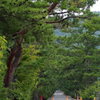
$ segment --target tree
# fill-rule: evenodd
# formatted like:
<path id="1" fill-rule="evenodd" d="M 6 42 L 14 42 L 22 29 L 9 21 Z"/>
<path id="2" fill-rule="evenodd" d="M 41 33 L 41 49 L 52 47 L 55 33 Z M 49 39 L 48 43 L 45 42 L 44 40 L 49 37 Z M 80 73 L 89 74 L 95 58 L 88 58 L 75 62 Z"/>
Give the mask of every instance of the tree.
<path id="1" fill-rule="evenodd" d="M 32 91 L 36 86 L 29 87 L 28 88 L 26 83 L 23 84 L 25 84 L 27 88 L 24 89 L 28 91 L 29 91 L 29 97 L 26 92 L 22 90 L 23 88 L 21 79 L 22 79 L 25 74 L 25 78 L 24 80 L 23 78 L 24 83 L 27 79 L 28 84 L 30 81 L 34 84 L 33 80 L 30 80 L 33 76 L 37 84 L 38 74 L 38 70 L 41 73 L 40 69 L 36 68 L 37 69 L 34 68 L 36 63 L 36 66 L 41 66 L 38 64 L 41 64 L 41 60 L 37 61 L 39 60 L 34 59 L 32 61 L 30 59 L 32 59 L 31 57 L 35 56 L 35 54 L 37 58 L 38 55 L 41 56 L 41 53 L 35 53 L 38 49 L 30 48 L 30 46 L 34 44 L 40 46 L 37 48 L 44 48 L 48 47 L 49 49 L 48 45 L 51 44 L 54 38 L 53 35 L 53 31 L 54 27 L 58 27 L 59 26 L 67 28 L 72 27 L 75 23 L 80 19 L 90 18 L 93 14 L 89 11 L 89 7 L 95 3 L 95 0 L 78 0 L 76 1 L 72 0 L 68 1 L 64 0 L 38 0 L 33 2 L 29 0 L 2 0 L 0 2 L 0 15 L 1 13 L 0 20 L 0 34 L 4 35 L 7 41 L 8 49 L 9 55 L 8 53 L 7 67 L 7 71 L 4 80 L 4 85 L 9 92 L 6 97 L 6 99 L 14 99 L 12 100 L 21 99 L 30 99 Z M 50 62 L 50 66 L 57 66 L 60 62 L 67 57 L 62 58 L 64 59 L 59 59 L 59 62 L 57 61 L 59 57 L 55 60 L 55 56 L 52 55 L 51 60 L 52 58 L 56 61 L 50 60 L 53 62 Z M 25 56 L 27 55 L 23 54 L 23 50 L 27 47 L 29 47 L 25 52 L 29 52 L 28 53 L 26 58 Z M 26 70 L 29 68 L 23 66 L 29 66 L 33 65 L 32 70 Z M 18 89 L 17 93 L 15 88 L 22 85 L 22 89 L 16 88 Z M 60 13 L 57 13 L 55 9 L 60 9 L 61 11 Z M 76 59 L 72 57 L 67 59 L 71 60 L 72 62 L 72 58 L 74 59 L 74 64 Z M 29 63 L 28 64 L 26 63 L 27 59 L 29 59 Z M 49 74 L 48 72 L 48 76 L 52 73 L 51 69 Z M 31 50 L 33 50 L 33 51 L 32 55 L 30 55 Z M 49 76 L 52 77 L 51 80 L 48 80 L 49 83 L 53 78 L 53 76 Z M 66 12 L 67 17 L 63 17 Z M 26 73 L 30 72 L 29 77 Z M 12 95 L 14 91 L 15 96 L 12 96 Z M 63 13 L 62 11 L 65 10 L 67 11 Z M 25 73 L 22 73 L 23 70 L 25 70 Z M 26 97 L 27 95 L 27 98 L 24 97 L 24 92 Z M 23 55 L 25 58 L 26 59 L 23 59 Z M 48 69 L 49 68 L 45 68 L 45 70 Z M 52 74 L 55 76 L 57 74 Z M 59 15 L 62 13 L 62 16 Z M 49 58 L 46 60 L 49 61 Z M 36 60 L 36 62 L 33 61 L 34 60 Z M 59 81 L 58 79 L 55 81 Z M 53 17 L 49 17 L 52 16 L 53 14 Z M 61 25 L 58 24 L 61 23 Z M 75 24 L 75 25 L 79 25 L 77 24 Z M 76 15 L 77 12 L 77 17 Z M 50 24 L 55 24 L 53 25 Z M 57 53 L 52 53 L 55 54 Z M 31 73 L 34 72 L 33 74 Z M 21 92 L 22 94 L 19 93 Z"/>
<path id="2" fill-rule="evenodd" d="M 56 89 L 60 89 L 64 91 L 65 93 L 66 94 L 75 97 L 78 95 L 79 95 L 86 99 L 90 99 L 94 97 L 97 90 L 96 85 L 97 77 L 99 77 L 100 70 L 99 67 L 100 63 L 99 59 L 100 55 L 99 54 L 100 50 L 99 48 L 100 42 L 99 29 L 100 31 L 99 25 L 100 17 L 97 16 L 90 19 L 80 20 L 83 21 L 78 23 L 77 22 L 77 26 L 71 27 L 69 27 L 69 29 L 70 33 L 65 33 L 65 36 L 57 37 L 55 42 L 54 42 L 52 46 L 49 45 L 49 49 L 48 51 L 47 47 L 43 53 L 45 59 L 44 60 L 43 65 L 47 67 L 41 70 L 43 70 L 42 74 L 40 78 L 40 84 L 38 88 L 40 89 L 40 93 L 46 97 L 48 98 L 48 97 L 52 96 L 52 95 Z M 80 24 L 80 29 L 79 26 Z"/>
<path id="3" fill-rule="evenodd" d="M 42 7 L 47 6 L 47 2 L 42 2 L 44 3 L 37 2 L 33 3 L 29 0 L 28 1 L 24 0 L 20 1 L 13 1 L 13 2 L 10 0 L 2 0 L 1 2 L 0 0 L 1 5 L 0 10 L 1 15 L 0 20 L 0 24 L 1 34 L 5 35 L 6 38 L 8 42 L 8 48 L 9 54 L 7 64 L 7 72 L 4 81 L 5 87 L 9 88 L 10 89 L 8 93 L 5 97 L 5 99 L 9 99 L 7 98 L 14 99 L 21 99 L 21 97 L 22 95 L 22 98 L 27 99 L 31 98 L 31 93 L 34 89 L 32 88 L 37 86 L 32 86 L 33 84 L 37 83 L 37 81 L 35 81 L 35 79 L 38 80 L 37 79 L 39 68 L 33 68 L 32 70 L 28 70 L 29 71 L 31 71 L 30 75 L 25 77 L 27 78 L 22 80 L 25 81 L 26 81 L 26 79 L 34 77 L 33 83 L 31 79 L 31 83 L 32 82 L 31 88 L 29 88 L 29 89 L 33 89 L 32 90 L 28 92 L 30 92 L 29 96 L 26 98 L 23 96 L 28 94 L 24 92 L 26 91 L 21 91 L 18 87 L 17 89 L 18 91 L 16 91 L 16 85 L 19 86 L 22 84 L 20 79 L 20 82 L 19 79 L 19 70 L 18 73 L 16 71 L 16 70 L 19 65 L 20 67 L 20 62 L 22 58 L 23 55 L 22 50 L 24 48 L 34 44 L 36 45 L 43 44 L 47 44 L 48 42 L 53 40 L 49 38 L 51 38 L 53 33 L 51 25 L 46 25 L 44 18 L 45 15 L 46 17 L 46 12 L 43 11 L 46 10 Z M 35 64 L 32 66 L 36 67 L 35 61 L 32 61 L 35 60 L 31 58 L 32 60 L 27 64 Z M 27 71 L 27 67 L 25 69 L 24 64 L 22 69 L 19 68 L 20 71 L 25 70 L 26 70 L 26 73 L 28 73 Z M 30 50 L 29 53 L 30 54 L 30 52 L 33 52 L 33 56 L 38 54 L 34 54 L 35 50 L 32 48 L 28 48 L 34 50 L 32 51 Z M 27 59 L 31 59 L 30 58 L 30 55 L 27 55 Z M 17 92 L 22 92 L 21 94 Z M 23 60 L 22 60 L 23 64 L 24 63 Z M 25 47 L 21 46 L 24 45 Z M 26 89 L 28 89 L 28 88 L 27 86 Z M 30 81 L 28 80 L 27 80 L 28 82 Z M 24 72 L 23 75 L 25 74 Z M 20 78 L 22 77 L 21 75 Z M 11 83 L 14 82 L 13 84 Z M 39 27 L 39 31 L 38 29 Z M 16 73 L 15 75 L 15 71 Z M 16 75 L 17 74 L 17 78 Z M 19 81 L 19 85 L 18 83 Z M 14 83 L 14 87 L 13 85 Z M 34 75 L 35 74 L 37 75 Z"/>
<path id="4" fill-rule="evenodd" d="M 72 28 L 71 26 L 71 32 L 66 34 L 66 36 L 59 37 L 57 41 L 61 47 L 60 47 L 58 52 L 62 55 L 64 59 L 62 61 L 62 69 L 61 67 L 58 71 L 58 73 L 60 72 L 59 76 L 61 76 L 58 81 L 61 89 L 66 92 L 65 93 L 70 95 L 75 96 L 75 94 L 80 95 L 83 93 L 80 94 L 80 91 L 82 91 L 85 89 L 89 90 L 87 89 L 93 86 L 90 86 L 95 83 L 97 81 L 97 77 L 99 77 L 99 68 L 100 62 L 98 58 L 100 57 L 99 53 L 100 51 L 99 47 L 100 43 L 100 38 L 99 33 L 98 33 L 100 29 L 99 26 L 100 17 L 94 17 L 90 20 L 85 20 L 80 24 L 80 28 L 76 27 Z M 92 95 L 95 94 L 96 90 L 93 94 Z M 91 96 L 91 94 L 90 93 L 90 98 Z"/>

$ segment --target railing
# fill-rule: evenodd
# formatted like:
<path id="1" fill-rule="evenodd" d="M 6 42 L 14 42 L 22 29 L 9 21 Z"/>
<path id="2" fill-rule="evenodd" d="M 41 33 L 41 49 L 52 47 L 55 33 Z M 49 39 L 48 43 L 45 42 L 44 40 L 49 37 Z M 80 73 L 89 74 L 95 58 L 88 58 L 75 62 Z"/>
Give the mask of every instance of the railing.
<path id="1" fill-rule="evenodd" d="M 72 99 L 75 100 L 83 100 L 83 98 L 81 97 L 77 97 L 77 99 Z M 66 100 L 70 100 L 68 96 L 66 96 Z M 54 100 L 54 96 L 52 96 L 51 100 Z M 93 100 L 97 100 L 95 96 Z"/>

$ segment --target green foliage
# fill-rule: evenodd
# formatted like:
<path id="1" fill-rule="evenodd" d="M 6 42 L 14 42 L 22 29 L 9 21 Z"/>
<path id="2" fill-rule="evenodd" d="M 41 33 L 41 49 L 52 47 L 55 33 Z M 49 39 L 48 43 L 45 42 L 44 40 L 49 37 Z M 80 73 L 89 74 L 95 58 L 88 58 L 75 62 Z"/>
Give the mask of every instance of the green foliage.
<path id="1" fill-rule="evenodd" d="M 34 90 L 37 86 L 38 82 L 38 78 L 39 78 L 38 76 L 40 71 L 39 66 L 39 64 L 37 64 L 38 60 L 40 59 L 37 55 L 38 52 L 39 54 L 39 50 L 36 49 L 35 45 L 29 45 L 26 47 L 27 46 L 23 46 L 23 51 L 22 60 L 20 64 L 18 69 L 17 70 L 15 74 L 15 78 L 13 83 L 12 81 L 12 84 L 9 90 L 9 94 L 8 98 L 10 98 L 11 99 L 16 97 L 18 100 L 30 100 L 32 98 L 32 94 Z"/>
<path id="2" fill-rule="evenodd" d="M 87 20 L 82 23 L 80 23 L 81 28 L 76 27 L 72 28 L 71 33 L 65 33 L 70 35 L 68 35 L 59 37 L 58 35 L 56 39 L 56 40 L 57 41 L 47 47 L 43 50 L 44 60 L 42 65 L 44 66 L 41 72 L 40 82 L 39 89 L 40 93 L 47 98 L 51 96 L 54 92 L 55 90 L 60 89 L 64 91 L 65 93 L 65 94 L 73 96 L 80 95 L 84 98 L 92 98 L 94 97 L 96 92 L 100 90 L 96 87 L 97 81 L 97 77 L 100 77 L 99 72 L 100 74 L 100 67 L 99 69 L 100 63 L 100 47 L 99 49 L 100 43 L 100 35 L 96 33 L 96 32 L 100 30 L 99 25 L 99 21 L 100 21 L 98 17 L 97 16 L 97 20 L 96 17 L 89 20 Z M 95 18 L 96 25 L 95 26 L 93 22 Z M 93 26 L 94 30 L 93 32 L 92 28 Z M 90 23 L 92 24 L 88 24 L 88 22 Z"/>
<path id="3" fill-rule="evenodd" d="M 56 80 L 58 80 L 57 82 L 59 85 L 59 89 L 63 90 L 65 93 L 70 95 L 75 96 L 75 94 L 79 95 L 79 91 L 87 89 L 90 89 L 86 91 L 88 91 L 92 88 L 94 83 L 97 81 L 97 77 L 99 77 L 100 70 L 99 65 L 100 67 L 100 60 L 98 59 L 100 56 L 100 54 L 97 54 L 100 52 L 100 48 L 97 46 L 100 46 L 100 35 L 96 34 L 97 31 L 100 31 L 99 22 L 100 21 L 98 17 L 97 16 L 97 20 L 96 17 L 90 20 L 87 20 L 82 23 L 81 22 L 80 28 L 74 27 L 76 28 L 71 28 L 76 31 L 74 31 L 67 34 L 71 34 L 64 37 L 58 37 L 58 40 L 57 40 L 60 47 L 58 53 L 62 55 L 64 59 L 61 61 L 61 65 L 62 67 L 57 70 L 57 74 L 62 77 L 60 77 Z M 92 98 L 90 97 L 95 93 L 89 93 L 91 94 L 87 94 L 87 98 L 88 97 Z M 86 95 L 81 95 L 85 98 L 86 98 Z M 95 20 L 96 23 L 91 23 Z M 91 29 L 94 28 L 94 31 Z M 93 91 L 96 92 L 96 89 Z M 90 23 L 92 24 L 87 24 Z"/>
<path id="4" fill-rule="evenodd" d="M 2 97 L 4 96 L 4 98 L 6 93 L 3 82 L 4 78 L 6 71 L 5 73 L 6 67 L 6 57 L 4 55 L 6 54 L 7 44 L 6 46 L 7 42 L 4 36 L 0 36 L 0 97 L 2 100 L 6 100 Z M 3 93 L 2 94 L 2 92 L 3 92 Z"/>
<path id="5" fill-rule="evenodd" d="M 0 86 L 0 90 L 3 86 L 3 80 L 5 72 L 6 67 L 5 63 L 5 59 L 4 55 L 7 47 L 6 48 L 6 44 L 7 42 L 3 36 L 0 36 L 0 81 L 1 79 Z"/>
<path id="6" fill-rule="evenodd" d="M 42 0 L 38 0 L 33 2 L 30 0 L 0 0 L 0 35 L 4 35 L 5 37 L 0 36 L 0 81 L 1 79 L 0 86 L 0 99 L 5 100 L 11 100 L 15 98 L 19 100 L 31 100 L 35 93 L 34 92 L 39 92 L 38 97 L 42 95 L 47 98 L 53 94 L 56 89 L 62 89 L 66 94 L 70 95 L 75 96 L 75 94 L 79 94 L 85 98 L 89 97 L 93 97 L 93 90 L 97 91 L 96 84 L 97 77 L 99 77 L 100 55 L 100 48 L 99 50 L 100 42 L 100 36 L 95 33 L 100 30 L 100 17 L 95 17 L 88 19 L 84 20 L 80 20 L 80 18 L 70 18 L 61 23 L 62 28 L 70 32 L 65 37 L 61 36 L 61 37 L 57 36 L 57 38 L 53 33 L 55 28 L 52 26 L 59 26 L 58 24 L 54 25 L 46 24 L 50 21 L 54 21 L 63 19 L 58 15 L 53 15 L 52 18 L 48 15 L 48 10 L 47 12 L 48 7 L 53 3 L 51 2 L 59 3 L 59 7 L 58 5 L 57 8 L 67 11 L 67 16 L 75 16 L 76 12 L 79 16 L 82 12 L 83 13 L 82 17 L 87 16 L 89 17 L 93 15 L 88 8 L 95 3 L 95 0 Z M 6 61 L 8 54 L 4 56 L 7 47 L 9 52 L 13 45 L 16 44 L 16 40 L 19 39 L 20 35 L 18 35 L 18 31 L 23 30 L 23 29 L 28 31 L 23 38 L 22 49 L 23 49 L 22 53 L 22 57 L 17 69 L 14 74 L 14 79 L 10 87 L 5 89 L 3 85 L 4 78 L 6 67 Z M 55 11 L 51 11 L 50 14 L 55 13 Z"/>
<path id="7" fill-rule="evenodd" d="M 80 95 L 85 98 L 92 98 L 92 100 L 95 96 L 96 98 L 96 93 L 97 93 L 100 91 L 100 87 L 98 87 L 98 84 L 100 84 L 99 80 L 98 82 L 95 82 L 95 83 L 91 85 L 83 91 L 80 91 Z"/>

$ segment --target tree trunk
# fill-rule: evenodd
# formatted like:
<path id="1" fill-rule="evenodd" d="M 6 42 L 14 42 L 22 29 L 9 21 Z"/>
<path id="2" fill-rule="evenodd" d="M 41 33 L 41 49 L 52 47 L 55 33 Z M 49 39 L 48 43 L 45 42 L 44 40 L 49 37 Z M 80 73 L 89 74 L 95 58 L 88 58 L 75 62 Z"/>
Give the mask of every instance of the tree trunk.
<path id="1" fill-rule="evenodd" d="M 34 96 L 34 100 L 40 100 L 39 96 L 39 92 L 37 91 L 35 91 Z"/>
<path id="2" fill-rule="evenodd" d="M 15 41 L 15 44 L 12 48 L 10 54 L 8 58 L 7 65 L 7 69 L 8 67 L 7 72 L 5 76 L 4 83 L 5 88 L 6 87 L 9 87 L 11 82 L 12 82 L 14 77 L 14 73 L 16 69 L 17 68 L 20 61 L 21 56 L 22 52 L 22 48 L 21 45 L 23 41 L 24 35 L 26 32 L 27 34 L 27 30 L 23 29 L 24 30 L 20 30 L 20 31 L 15 33 L 16 38 L 17 37 Z"/>
<path id="3" fill-rule="evenodd" d="M 19 46 L 18 44 L 14 46 L 13 47 L 11 50 L 10 54 L 8 58 L 7 67 L 8 67 L 6 75 L 4 81 L 4 85 L 5 87 L 9 87 L 10 83 L 13 81 L 14 73 L 19 63 L 21 56 L 22 51 L 21 44 Z M 15 46 L 16 46 L 16 47 L 15 48 Z"/>
<path id="4" fill-rule="evenodd" d="M 57 5 L 59 3 L 52 3 L 48 9 L 48 13 L 51 13 Z"/>

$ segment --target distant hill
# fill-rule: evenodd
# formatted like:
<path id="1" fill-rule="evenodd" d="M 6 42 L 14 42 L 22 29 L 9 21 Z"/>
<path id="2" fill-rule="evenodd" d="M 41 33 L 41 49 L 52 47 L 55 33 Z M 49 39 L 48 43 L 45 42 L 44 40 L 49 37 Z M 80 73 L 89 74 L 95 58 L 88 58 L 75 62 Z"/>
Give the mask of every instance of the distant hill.
<path id="1" fill-rule="evenodd" d="M 99 14 L 100 16 L 100 11 L 94 11 L 95 14 Z"/>

